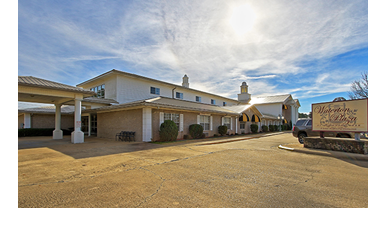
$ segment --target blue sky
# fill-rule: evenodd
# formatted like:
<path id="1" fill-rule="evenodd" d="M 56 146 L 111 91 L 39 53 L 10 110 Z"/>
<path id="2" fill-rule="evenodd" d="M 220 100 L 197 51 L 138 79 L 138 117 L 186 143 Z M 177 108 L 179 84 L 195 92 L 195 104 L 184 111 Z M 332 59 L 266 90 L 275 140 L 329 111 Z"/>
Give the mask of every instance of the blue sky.
<path id="1" fill-rule="evenodd" d="M 336 97 L 347 97 L 352 81 L 360 79 L 362 73 L 368 72 L 368 1 L 364 0 L 337 1 L 321 0 L 298 1 L 278 0 L 235 1 L 229 0 L 193 1 L 98 1 L 88 0 L 82 1 L 18 0 L 18 75 L 33 76 L 71 85 L 75 85 L 112 69 L 124 71 L 181 85 L 183 74 L 189 75 L 190 87 L 236 99 L 242 82 L 246 81 L 252 96 L 286 94 L 290 93 L 295 98 L 299 99 L 302 106 L 298 112 L 309 112 L 312 103 L 332 101 Z M 30 105 L 17 105 L 22 108 Z"/>

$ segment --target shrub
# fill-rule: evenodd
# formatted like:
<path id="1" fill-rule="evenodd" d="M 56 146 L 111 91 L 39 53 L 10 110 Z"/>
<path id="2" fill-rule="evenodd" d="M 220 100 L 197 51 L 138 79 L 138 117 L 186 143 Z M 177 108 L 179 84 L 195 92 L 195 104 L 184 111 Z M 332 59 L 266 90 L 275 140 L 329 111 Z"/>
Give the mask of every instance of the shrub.
<path id="1" fill-rule="evenodd" d="M 53 136 L 53 131 L 56 129 L 52 128 L 26 128 L 22 129 L 18 129 L 18 137 L 35 136 Z M 63 133 L 63 135 L 70 135 L 71 133 L 71 131 L 66 129 L 62 129 Z"/>
<path id="2" fill-rule="evenodd" d="M 207 135 L 203 133 L 201 137 L 201 138 L 205 138 L 206 136 Z"/>
<path id="3" fill-rule="evenodd" d="M 184 139 L 186 140 L 189 139 L 189 135 L 184 135 L 183 138 Z"/>
<path id="4" fill-rule="evenodd" d="M 176 124 L 171 120 L 166 120 L 161 124 L 159 133 L 160 137 L 160 141 L 174 141 L 177 139 L 178 133 L 178 128 Z"/>
<path id="5" fill-rule="evenodd" d="M 264 132 L 268 132 L 268 126 L 264 125 L 262 125 L 262 131 Z"/>
<path id="6" fill-rule="evenodd" d="M 271 132 L 275 131 L 274 126 L 275 125 L 269 125 L 269 131 Z"/>
<path id="7" fill-rule="evenodd" d="M 284 125 L 280 125 L 282 131 L 286 130 L 285 129 L 285 126 Z"/>
<path id="8" fill-rule="evenodd" d="M 252 124 L 250 125 L 252 133 L 257 133 L 258 131 L 258 125 L 256 124 Z"/>
<path id="9" fill-rule="evenodd" d="M 227 130 L 227 126 L 223 125 L 222 125 L 218 127 L 218 131 L 221 136 L 222 136 L 226 134 L 228 129 Z"/>
<path id="10" fill-rule="evenodd" d="M 190 134 L 192 138 L 196 139 L 197 138 L 202 138 L 203 134 L 203 127 L 199 124 L 193 124 L 189 126 L 189 134 Z"/>
<path id="11" fill-rule="evenodd" d="M 219 135 L 218 134 L 214 134 L 214 137 L 218 137 Z"/>
<path id="12" fill-rule="evenodd" d="M 281 126 L 278 125 L 274 125 L 274 131 L 279 131 L 281 129 L 279 127 Z"/>

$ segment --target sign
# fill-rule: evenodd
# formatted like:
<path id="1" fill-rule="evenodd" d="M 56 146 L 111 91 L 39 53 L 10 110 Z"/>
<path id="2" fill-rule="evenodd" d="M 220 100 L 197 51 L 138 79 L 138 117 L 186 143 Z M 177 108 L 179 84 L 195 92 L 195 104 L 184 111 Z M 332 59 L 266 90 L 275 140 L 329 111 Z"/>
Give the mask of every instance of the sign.
<path id="1" fill-rule="evenodd" d="M 368 113 L 367 109 L 368 105 L 368 99 L 361 99 L 355 100 L 333 102 L 312 104 L 312 131 L 331 131 L 354 132 L 368 132 Z"/>
<path id="2" fill-rule="evenodd" d="M 76 126 L 74 127 L 79 128 L 81 127 L 81 121 L 76 121 Z"/>

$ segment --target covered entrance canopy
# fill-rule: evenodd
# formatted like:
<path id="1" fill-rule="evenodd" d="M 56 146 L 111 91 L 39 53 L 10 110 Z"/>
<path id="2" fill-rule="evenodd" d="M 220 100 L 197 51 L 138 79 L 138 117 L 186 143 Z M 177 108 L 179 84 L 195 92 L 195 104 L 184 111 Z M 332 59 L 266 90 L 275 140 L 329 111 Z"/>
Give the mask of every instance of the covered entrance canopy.
<path id="1" fill-rule="evenodd" d="M 40 103 L 50 104 L 54 104 L 56 109 L 55 112 L 55 129 L 53 132 L 53 139 L 63 139 L 63 133 L 60 128 L 61 124 L 61 106 L 67 103 L 74 102 L 75 111 L 74 112 L 74 131 L 72 132 L 71 141 L 73 143 L 84 143 L 84 134 L 81 130 L 81 105 L 82 101 L 85 97 L 89 97 L 95 95 L 95 92 L 76 87 L 71 86 L 38 78 L 30 76 L 18 76 L 18 101 Z"/>

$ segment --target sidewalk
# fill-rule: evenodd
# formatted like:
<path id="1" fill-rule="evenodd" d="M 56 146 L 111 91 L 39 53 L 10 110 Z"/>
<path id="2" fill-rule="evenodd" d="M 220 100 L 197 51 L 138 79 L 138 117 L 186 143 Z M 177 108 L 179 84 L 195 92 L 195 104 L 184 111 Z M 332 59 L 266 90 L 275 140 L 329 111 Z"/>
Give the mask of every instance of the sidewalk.
<path id="1" fill-rule="evenodd" d="M 316 149 L 306 148 L 301 144 L 297 143 L 295 144 L 291 144 L 279 145 L 278 149 L 282 149 L 287 150 L 292 152 L 296 152 L 308 154 L 324 156 L 338 158 L 342 159 L 357 160 L 364 161 L 368 161 L 368 155 L 351 153 L 344 152 L 338 151 L 328 150 Z"/>

